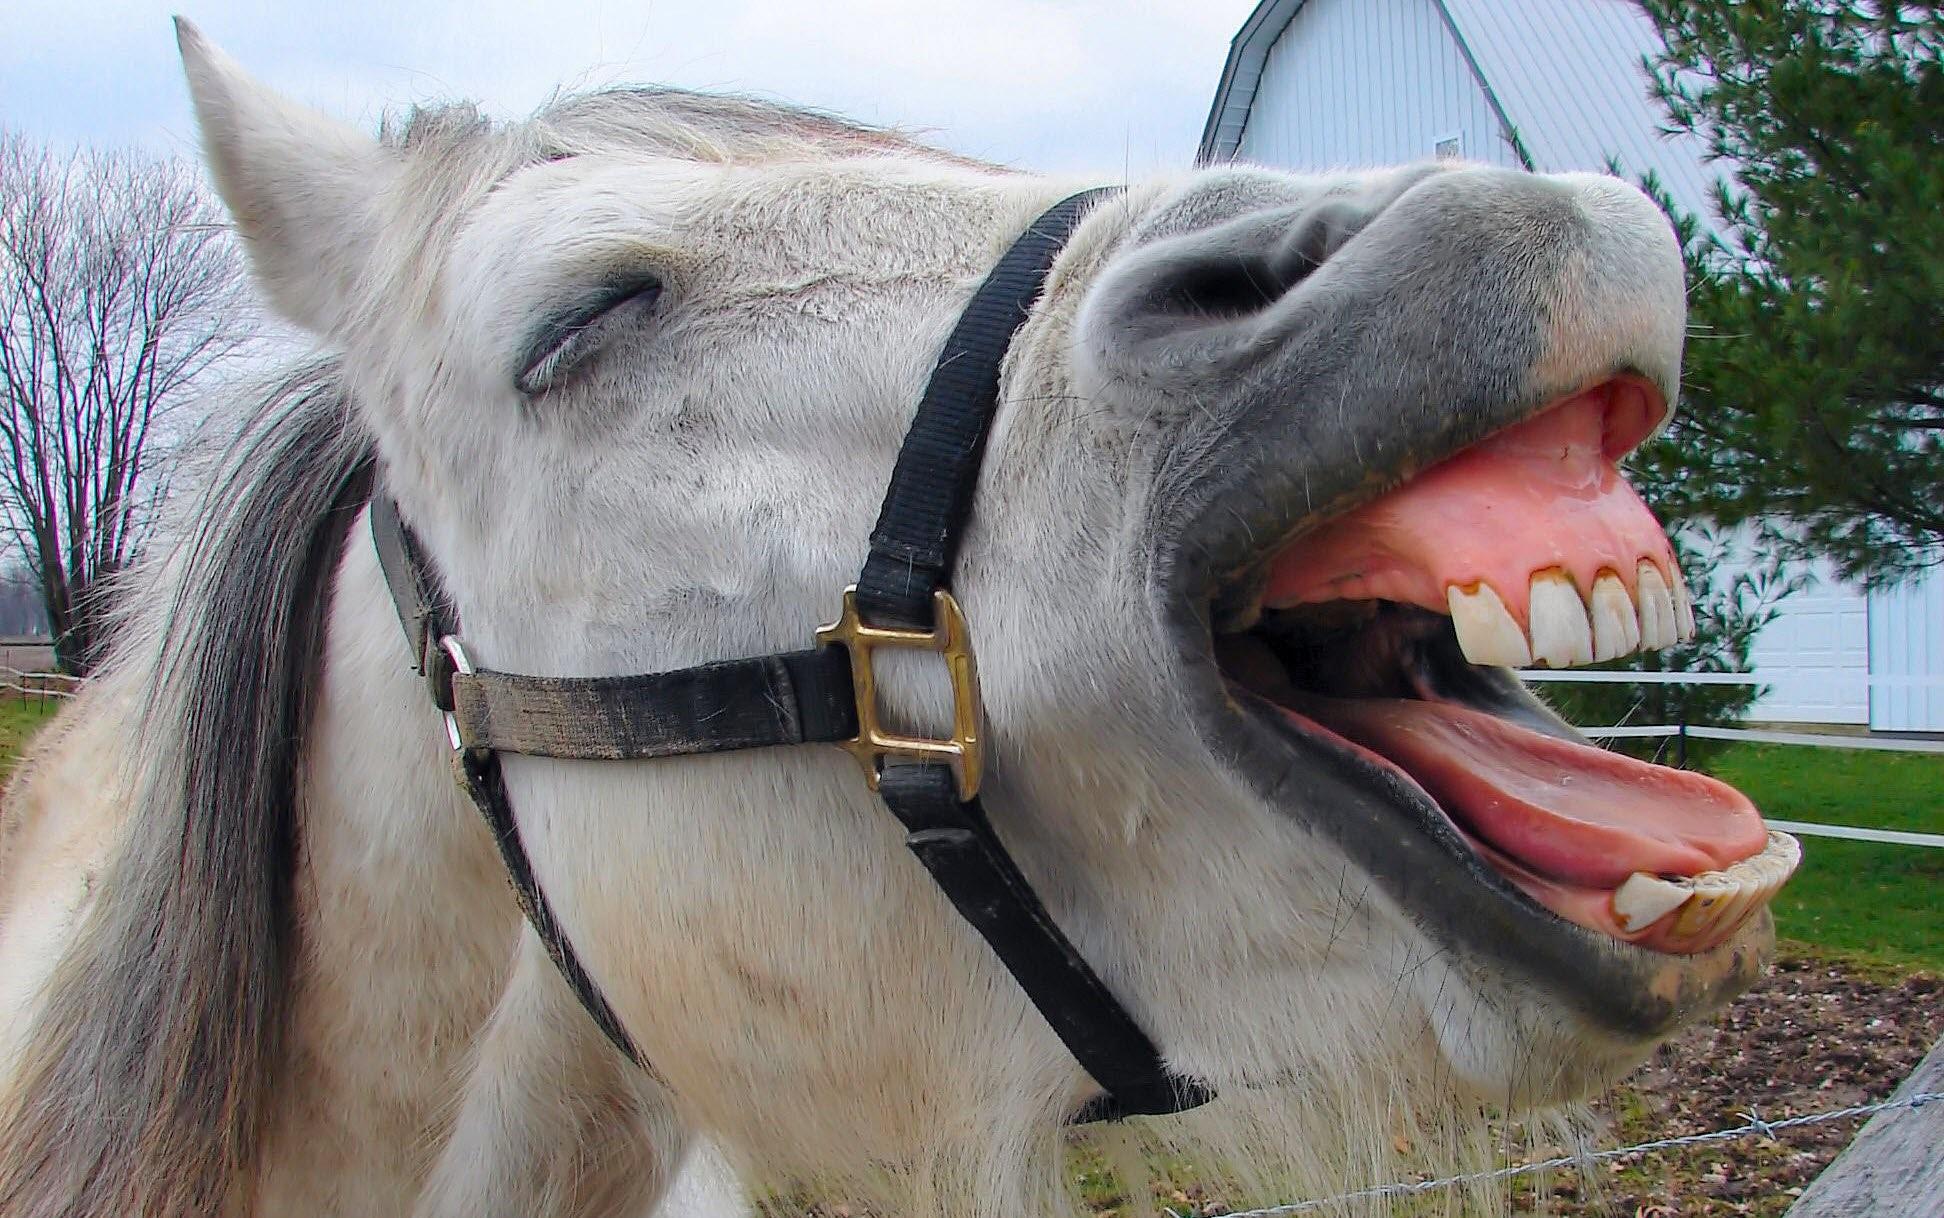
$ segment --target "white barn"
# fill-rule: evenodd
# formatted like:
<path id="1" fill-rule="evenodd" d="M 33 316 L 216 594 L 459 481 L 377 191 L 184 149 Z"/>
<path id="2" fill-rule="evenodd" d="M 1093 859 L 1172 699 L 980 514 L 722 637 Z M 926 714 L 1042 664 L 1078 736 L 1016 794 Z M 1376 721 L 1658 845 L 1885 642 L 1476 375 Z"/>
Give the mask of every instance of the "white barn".
<path id="1" fill-rule="evenodd" d="M 1706 163 L 1698 141 L 1662 135 L 1641 57 L 1659 49 L 1657 32 L 1629 0 L 1261 0 L 1233 41 L 1200 143 L 1204 164 L 1238 160 L 1298 169 L 1450 157 L 1540 171 L 1620 169 L 1629 178 L 1655 173 L 1678 205 L 1709 219 L 1717 168 Z M 1944 731 L 1944 571 L 1934 569 L 1924 581 L 1888 592 L 1867 593 L 1818 573 L 1808 586 L 1788 599 L 1756 644 L 1752 661 L 1772 690 L 1751 714 L 1758 719 L 1866 727 L 1887 731 Z"/>

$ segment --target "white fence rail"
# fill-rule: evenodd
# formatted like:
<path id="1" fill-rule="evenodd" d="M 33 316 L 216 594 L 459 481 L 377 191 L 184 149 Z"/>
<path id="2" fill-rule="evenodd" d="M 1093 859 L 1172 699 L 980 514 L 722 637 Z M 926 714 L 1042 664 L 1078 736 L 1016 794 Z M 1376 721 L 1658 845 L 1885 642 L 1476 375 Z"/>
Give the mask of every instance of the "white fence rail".
<path id="1" fill-rule="evenodd" d="M 1944 740 L 1913 736 L 1778 731 L 1762 729 L 1681 724 L 1626 724 L 1579 728 L 1588 736 L 1599 740 L 1673 737 L 1679 741 L 1684 762 L 1686 740 L 1705 739 L 1857 750 L 1944 754 Z M 1591 684 L 1760 686 L 1767 683 L 1758 674 L 1655 671 L 1519 670 L 1517 676 L 1530 683 Z M 1907 688 L 1944 687 L 1944 678 L 1897 676 L 1856 678 L 1875 687 Z"/>
<path id="2" fill-rule="evenodd" d="M 1517 671 L 1523 680 L 1544 683 L 1604 683 L 1726 685 L 1754 686 L 1773 683 L 1759 674 L 1667 671 L 1632 671 L 1531 669 Z M 1935 677 L 1858 675 L 1843 680 L 1876 688 L 1944 688 L 1944 678 Z"/>
<path id="3" fill-rule="evenodd" d="M 26 670 L 0 665 L 0 689 L 31 697 L 72 697 L 81 680 L 66 673 Z"/>
<path id="4" fill-rule="evenodd" d="M 1825 733 L 1791 732 L 1676 724 L 1580 728 L 1586 735 L 1597 740 L 1611 739 L 1679 737 L 1752 742 L 1854 750 L 1926 753 L 1944 753 L 1944 739 L 1903 738 Z"/>

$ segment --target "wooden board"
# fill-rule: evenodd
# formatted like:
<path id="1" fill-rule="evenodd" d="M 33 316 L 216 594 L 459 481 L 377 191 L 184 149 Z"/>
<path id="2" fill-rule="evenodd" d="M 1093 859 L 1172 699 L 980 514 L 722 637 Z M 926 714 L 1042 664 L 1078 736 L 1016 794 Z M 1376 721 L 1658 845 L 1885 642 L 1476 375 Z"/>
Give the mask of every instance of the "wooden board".
<path id="1" fill-rule="evenodd" d="M 1817 1178 L 1787 1214 L 1787 1218 L 1937 1218 L 1944 1213 L 1944 1099 L 1920 1107 L 1888 1110 L 1872 1117 L 1849 1147 Z M 1944 1041 L 1938 1042 L 1896 1092 L 1898 1098 L 1923 1093 L 1944 1093 Z"/>

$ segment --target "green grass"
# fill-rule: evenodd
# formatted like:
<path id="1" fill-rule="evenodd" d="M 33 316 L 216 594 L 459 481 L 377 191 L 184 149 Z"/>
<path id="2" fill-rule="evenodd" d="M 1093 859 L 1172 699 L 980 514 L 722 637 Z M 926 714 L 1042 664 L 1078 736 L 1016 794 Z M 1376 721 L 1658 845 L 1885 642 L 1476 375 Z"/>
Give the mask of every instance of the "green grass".
<path id="1" fill-rule="evenodd" d="M 1781 937 L 1853 957 L 1859 962 L 1944 970 L 1944 848 L 1867 843 L 1802 835 L 1804 863 L 1773 904 Z M 1800 747 L 1735 744 L 1708 758 L 1707 770 L 1745 792 L 1767 817 L 1861 827 L 1944 833 L 1944 756 Z"/>
<path id="2" fill-rule="evenodd" d="M 12 696 L 0 696 L 0 779 L 4 779 L 11 771 L 20 753 L 34 733 L 57 713 L 62 704 L 62 699 Z"/>

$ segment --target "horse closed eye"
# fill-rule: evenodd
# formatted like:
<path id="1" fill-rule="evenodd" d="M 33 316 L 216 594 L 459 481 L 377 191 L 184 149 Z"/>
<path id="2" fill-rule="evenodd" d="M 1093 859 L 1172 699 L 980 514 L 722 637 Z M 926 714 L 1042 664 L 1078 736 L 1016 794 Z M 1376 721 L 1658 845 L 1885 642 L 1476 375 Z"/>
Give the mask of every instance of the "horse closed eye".
<path id="1" fill-rule="evenodd" d="M 611 281 L 590 296 L 551 316 L 533 335 L 515 382 L 519 391 L 532 397 L 558 387 L 586 364 L 612 332 L 641 317 L 657 301 L 663 289 L 660 280 L 649 274 L 639 274 Z"/>

